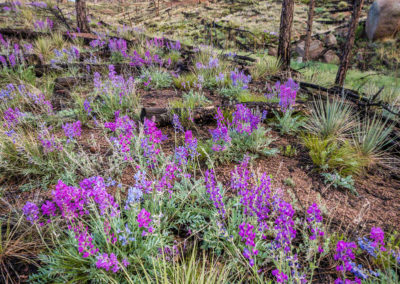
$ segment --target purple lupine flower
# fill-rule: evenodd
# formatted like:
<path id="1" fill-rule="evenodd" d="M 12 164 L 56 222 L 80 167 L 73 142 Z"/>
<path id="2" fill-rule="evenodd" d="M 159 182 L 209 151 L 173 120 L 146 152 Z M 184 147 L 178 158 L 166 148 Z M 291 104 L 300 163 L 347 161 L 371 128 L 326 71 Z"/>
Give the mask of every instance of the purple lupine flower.
<path id="1" fill-rule="evenodd" d="M 286 283 L 288 279 L 288 276 L 282 272 L 281 272 L 277 269 L 276 269 L 272 271 L 272 275 L 276 278 L 276 282 L 279 283 Z"/>
<path id="2" fill-rule="evenodd" d="M 221 195 L 220 190 L 216 184 L 214 170 L 207 170 L 205 173 L 205 180 L 207 191 L 207 192 L 210 196 L 210 200 L 212 200 L 214 205 L 218 211 L 222 218 L 224 218 L 226 212 L 224 206 L 222 194 Z"/>
<path id="3" fill-rule="evenodd" d="M 1 55 L 0 56 L 0 61 L 2 64 L 4 69 L 5 68 L 7 67 L 7 62 L 5 57 Z"/>
<path id="4" fill-rule="evenodd" d="M 85 99 L 83 106 L 84 106 L 84 110 L 86 111 L 89 116 L 92 111 L 91 104 L 89 100 L 87 99 Z"/>
<path id="5" fill-rule="evenodd" d="M 214 151 L 221 151 L 225 150 L 226 146 L 225 145 L 230 143 L 231 141 L 228 130 L 229 122 L 226 121 L 220 109 L 221 108 L 217 108 L 217 113 L 215 117 L 217 121 L 217 128 L 213 130 L 210 130 L 212 137 L 214 143 L 213 148 Z"/>
<path id="6" fill-rule="evenodd" d="M 44 149 L 44 153 L 46 154 L 57 151 L 62 151 L 63 149 L 62 145 L 57 141 L 56 140 L 55 135 L 50 133 L 51 128 L 52 127 L 48 128 L 44 125 L 42 125 L 39 132 L 38 137 L 38 138 L 42 145 Z"/>
<path id="7" fill-rule="evenodd" d="M 74 224 L 71 226 L 69 226 L 69 229 L 73 231 L 75 235 L 75 238 L 78 242 L 78 252 L 81 253 L 83 258 L 87 258 L 92 255 L 95 255 L 100 250 L 94 246 L 92 237 L 88 232 L 88 228 L 81 223 L 83 222 L 78 222 L 78 224 Z"/>
<path id="8" fill-rule="evenodd" d="M 198 146 L 197 140 L 193 135 L 191 130 L 187 130 L 185 133 L 185 146 L 189 155 L 193 159 L 198 156 L 199 156 L 199 154 L 197 150 L 197 146 Z"/>
<path id="9" fill-rule="evenodd" d="M 253 114 L 251 110 L 245 106 L 241 104 L 238 104 L 235 111 L 232 115 L 232 126 L 237 132 L 242 133 L 246 132 L 246 133 L 250 135 L 255 129 L 257 129 L 261 119 L 259 116 Z"/>
<path id="10" fill-rule="evenodd" d="M 177 114 L 175 114 L 173 115 L 173 119 L 172 123 L 176 132 L 184 132 L 184 129 L 181 123 Z"/>
<path id="11" fill-rule="evenodd" d="M 383 230 L 379 227 L 372 227 L 370 233 L 370 237 L 374 242 L 373 241 L 373 246 L 378 248 L 382 251 L 386 251 L 385 247 L 384 238 L 384 234 Z"/>
<path id="12" fill-rule="evenodd" d="M 314 240 L 319 236 L 324 236 L 324 232 L 319 228 L 322 222 L 322 219 L 321 212 L 316 203 L 313 203 L 307 210 L 307 218 L 306 220 L 308 224 L 308 228 L 309 228 L 311 233 L 310 238 L 310 240 Z"/>
<path id="13" fill-rule="evenodd" d="M 39 209 L 36 204 L 35 204 L 31 202 L 27 202 L 23 208 L 23 212 L 26 217 L 27 220 L 33 224 L 39 219 Z"/>
<path id="14" fill-rule="evenodd" d="M 340 240 L 337 244 L 336 251 L 336 255 L 335 253 L 334 258 L 336 261 L 340 261 L 343 263 L 339 265 L 338 265 L 336 269 L 345 273 L 346 271 L 350 271 L 351 267 L 350 260 L 354 260 L 355 256 L 352 250 L 357 248 L 356 244 L 353 242 L 347 242 Z"/>
<path id="15" fill-rule="evenodd" d="M 20 112 L 19 108 L 15 107 L 14 109 L 10 108 L 4 111 L 4 115 L 3 118 L 6 122 L 7 127 L 10 129 L 19 123 L 20 119 L 20 118 L 24 116 L 24 114 Z"/>
<path id="16" fill-rule="evenodd" d="M 274 228 L 277 232 L 274 242 L 274 248 L 283 248 L 285 253 L 288 253 L 291 249 L 291 244 L 292 240 L 296 237 L 296 230 L 294 224 L 293 217 L 295 212 L 291 204 L 286 202 L 275 196 L 274 199 L 274 207 L 275 211 L 279 214 L 275 221 L 275 225 Z"/>
<path id="17" fill-rule="evenodd" d="M 65 136 L 68 138 L 67 143 L 68 143 L 74 139 L 74 138 L 82 136 L 81 135 L 81 123 L 79 120 L 73 123 L 68 123 L 62 126 Z"/>
<path id="18" fill-rule="evenodd" d="M 110 270 L 115 273 L 119 271 L 120 269 L 120 265 L 115 254 L 111 253 L 109 256 L 107 253 L 103 253 L 103 254 L 98 256 L 97 258 L 96 267 L 99 269 L 103 269 L 107 271 L 111 271 Z"/>
<path id="19" fill-rule="evenodd" d="M 16 58 L 14 54 L 10 54 L 8 60 L 9 58 L 9 60 L 11 67 L 15 67 L 16 63 Z"/>
<path id="20" fill-rule="evenodd" d="M 295 103 L 297 93 L 299 90 L 299 86 L 293 79 L 289 78 L 287 82 L 283 84 L 282 85 L 280 81 L 277 81 L 274 87 L 271 87 L 268 83 L 267 85 L 268 91 L 269 89 L 269 93 L 265 94 L 268 99 L 272 99 L 275 95 L 276 96 L 278 97 L 280 102 L 279 103 L 283 112 L 285 112 L 289 109 L 290 110 Z"/>
<path id="21" fill-rule="evenodd" d="M 147 234 L 151 234 L 154 230 L 154 228 L 149 224 L 153 221 L 152 220 L 150 217 L 151 214 L 143 208 L 139 213 L 137 217 L 137 220 L 139 228 L 144 228 L 148 230 L 143 230 L 142 235 L 142 236 L 146 236 Z"/>
<path id="22" fill-rule="evenodd" d="M 258 253 L 258 250 L 255 249 L 255 243 L 254 241 L 257 233 L 253 232 L 254 226 L 248 223 L 243 222 L 243 223 L 239 225 L 239 235 L 248 247 L 250 247 L 250 251 L 247 247 L 244 248 L 243 252 L 243 256 L 247 259 L 249 260 L 249 265 L 253 267 L 255 263 L 254 258 Z"/>
<path id="23" fill-rule="evenodd" d="M 55 217 L 56 215 L 56 209 L 57 211 L 56 205 L 52 202 L 48 200 L 43 204 L 42 203 L 41 209 L 44 216 Z"/>
<path id="24" fill-rule="evenodd" d="M 251 75 L 245 75 L 243 71 L 240 71 L 240 72 L 236 69 L 233 71 L 231 71 L 230 77 L 233 86 L 238 86 L 242 88 L 243 89 L 247 89 L 248 87 L 248 85 L 251 81 Z"/>

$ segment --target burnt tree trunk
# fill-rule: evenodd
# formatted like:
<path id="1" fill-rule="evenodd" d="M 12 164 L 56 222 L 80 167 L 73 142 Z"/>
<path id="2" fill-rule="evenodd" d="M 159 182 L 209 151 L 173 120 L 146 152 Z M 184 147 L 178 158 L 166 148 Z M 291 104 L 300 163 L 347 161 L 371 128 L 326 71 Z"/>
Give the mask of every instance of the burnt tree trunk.
<path id="1" fill-rule="evenodd" d="M 315 0 L 310 0 L 309 7 L 308 19 L 307 24 L 307 29 L 305 42 L 304 51 L 304 57 L 303 61 L 305 62 L 309 60 L 309 52 L 311 40 L 312 33 L 312 29 L 314 14 L 315 4 Z"/>
<path id="2" fill-rule="evenodd" d="M 279 42 L 278 47 L 278 51 L 277 55 L 281 62 L 281 66 L 283 70 L 288 70 L 290 67 L 290 53 L 291 33 L 293 21 L 294 5 L 294 0 L 283 0 L 280 24 Z"/>
<path id="3" fill-rule="evenodd" d="M 90 29 L 87 17 L 86 10 L 86 2 L 83 0 L 76 0 L 75 3 L 76 10 L 77 26 L 80 32 L 85 33 L 90 33 Z"/>
<path id="4" fill-rule="evenodd" d="M 340 65 L 336 77 L 335 84 L 341 87 L 343 87 L 346 76 L 347 71 L 349 67 L 352 53 L 352 49 L 354 44 L 356 28 L 359 20 L 364 2 L 364 0 L 354 0 L 353 7 L 352 17 L 350 23 L 347 37 L 345 46 L 342 53 Z"/>

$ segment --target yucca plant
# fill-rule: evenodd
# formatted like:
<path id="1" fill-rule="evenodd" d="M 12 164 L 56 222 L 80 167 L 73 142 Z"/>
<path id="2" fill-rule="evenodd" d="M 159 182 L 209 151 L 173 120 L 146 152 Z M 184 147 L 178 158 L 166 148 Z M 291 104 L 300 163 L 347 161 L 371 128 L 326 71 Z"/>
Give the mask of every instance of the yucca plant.
<path id="1" fill-rule="evenodd" d="M 353 113 L 353 110 L 350 105 L 346 104 L 343 99 L 326 100 L 324 101 L 320 99 L 313 102 L 311 112 L 304 126 L 308 132 L 323 139 L 338 139 L 343 141 L 345 139 L 349 132 L 355 124 Z"/>
<path id="2" fill-rule="evenodd" d="M 383 161 L 384 157 L 384 148 L 393 140 L 389 137 L 392 131 L 392 126 L 386 121 L 376 115 L 371 118 L 367 117 L 364 121 L 357 125 L 356 129 L 352 136 L 354 144 L 358 152 L 367 162 L 368 166 L 371 166 L 375 164 Z"/>

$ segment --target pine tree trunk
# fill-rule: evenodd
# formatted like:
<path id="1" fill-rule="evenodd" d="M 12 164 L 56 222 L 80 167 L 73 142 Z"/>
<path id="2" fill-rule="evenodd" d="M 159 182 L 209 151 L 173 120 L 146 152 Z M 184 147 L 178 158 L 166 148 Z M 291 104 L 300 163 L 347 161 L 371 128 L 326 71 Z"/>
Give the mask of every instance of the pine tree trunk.
<path id="1" fill-rule="evenodd" d="M 340 65 L 336 77 L 335 84 L 341 87 L 343 87 L 346 76 L 347 71 L 349 67 L 355 38 L 355 34 L 358 23 L 361 13 L 364 2 L 364 0 L 355 0 L 353 6 L 353 11 L 351 20 L 347 37 L 345 46 L 342 53 Z"/>
<path id="2" fill-rule="evenodd" d="M 86 4 L 84 0 L 75 0 L 76 14 L 77 22 L 77 26 L 80 32 L 85 33 L 90 33 L 90 29 L 89 24 L 87 19 L 86 8 Z"/>
<path id="3" fill-rule="evenodd" d="M 312 33 L 312 29 L 314 14 L 315 4 L 315 0 L 310 0 L 309 7 L 308 19 L 307 24 L 307 29 L 305 42 L 304 51 L 304 56 L 303 61 L 305 62 L 309 60 L 309 51 L 311 40 Z"/>
<path id="4" fill-rule="evenodd" d="M 290 67 L 290 61 L 291 35 L 291 31 L 293 22 L 294 4 L 294 0 L 283 0 L 280 24 L 279 42 L 278 47 L 278 51 L 277 55 L 280 60 L 282 64 L 281 67 L 284 70 L 288 70 Z"/>

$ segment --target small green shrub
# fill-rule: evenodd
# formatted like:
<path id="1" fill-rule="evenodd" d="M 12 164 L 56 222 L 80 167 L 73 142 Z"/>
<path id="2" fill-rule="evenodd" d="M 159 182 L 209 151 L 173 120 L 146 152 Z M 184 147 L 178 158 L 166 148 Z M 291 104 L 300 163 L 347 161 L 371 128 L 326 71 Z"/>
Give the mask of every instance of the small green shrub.
<path id="1" fill-rule="evenodd" d="M 294 116 L 293 117 L 293 112 L 292 110 L 288 110 L 282 114 L 278 113 L 279 112 L 273 111 L 275 115 L 278 122 L 274 124 L 280 131 L 281 135 L 290 134 L 295 134 L 304 124 L 304 120 L 300 115 Z"/>
<path id="2" fill-rule="evenodd" d="M 339 173 L 335 172 L 336 173 L 321 173 L 322 177 L 324 177 L 324 183 L 326 184 L 330 184 L 336 188 L 343 188 L 348 189 L 352 192 L 356 194 L 358 194 L 354 186 L 354 181 L 351 175 L 344 177 L 342 177 Z"/>
<path id="3" fill-rule="evenodd" d="M 171 74 L 166 71 L 156 68 L 149 68 L 151 69 L 146 69 L 142 71 L 140 78 L 136 80 L 136 83 L 143 85 L 145 89 L 149 89 L 152 88 L 157 89 L 161 89 L 170 87 L 173 81 L 172 78 Z"/>

